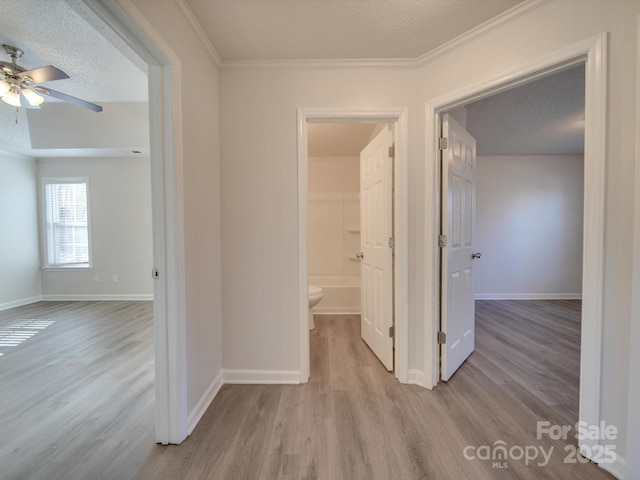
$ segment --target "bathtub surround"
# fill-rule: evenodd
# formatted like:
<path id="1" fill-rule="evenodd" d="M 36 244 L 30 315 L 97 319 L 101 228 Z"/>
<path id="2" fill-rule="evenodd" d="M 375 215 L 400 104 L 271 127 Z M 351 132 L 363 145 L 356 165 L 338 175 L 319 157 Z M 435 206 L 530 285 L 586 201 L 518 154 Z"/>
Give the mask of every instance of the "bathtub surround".
<path id="1" fill-rule="evenodd" d="M 356 255 L 360 250 L 360 216 L 359 179 L 360 161 L 359 156 L 340 157 L 309 157 L 308 166 L 309 189 L 308 198 L 308 261 L 309 285 L 319 286 L 323 288 L 324 299 L 313 309 L 319 313 L 360 313 L 360 262 Z"/>

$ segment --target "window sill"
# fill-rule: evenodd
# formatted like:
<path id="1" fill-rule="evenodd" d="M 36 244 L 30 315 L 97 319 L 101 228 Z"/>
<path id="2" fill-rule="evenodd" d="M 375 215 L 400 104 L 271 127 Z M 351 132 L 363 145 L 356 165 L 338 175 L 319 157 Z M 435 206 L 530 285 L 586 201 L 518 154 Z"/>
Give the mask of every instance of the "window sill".
<path id="1" fill-rule="evenodd" d="M 51 271 L 88 271 L 92 269 L 91 265 L 85 264 L 77 264 L 79 265 L 51 266 L 47 266 L 41 267 L 42 270 L 50 272 Z"/>

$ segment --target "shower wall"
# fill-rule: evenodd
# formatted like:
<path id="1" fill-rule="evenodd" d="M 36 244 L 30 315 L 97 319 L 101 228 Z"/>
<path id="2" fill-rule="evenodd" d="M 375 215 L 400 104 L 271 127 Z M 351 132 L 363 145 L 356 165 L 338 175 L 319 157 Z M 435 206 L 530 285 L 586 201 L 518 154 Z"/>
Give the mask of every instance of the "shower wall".
<path id="1" fill-rule="evenodd" d="M 358 313 L 360 309 L 360 261 L 355 257 L 360 248 L 359 157 L 309 157 L 308 170 L 309 183 L 308 196 L 308 262 L 309 284 L 323 287 L 324 298 L 314 309 L 320 313 Z"/>

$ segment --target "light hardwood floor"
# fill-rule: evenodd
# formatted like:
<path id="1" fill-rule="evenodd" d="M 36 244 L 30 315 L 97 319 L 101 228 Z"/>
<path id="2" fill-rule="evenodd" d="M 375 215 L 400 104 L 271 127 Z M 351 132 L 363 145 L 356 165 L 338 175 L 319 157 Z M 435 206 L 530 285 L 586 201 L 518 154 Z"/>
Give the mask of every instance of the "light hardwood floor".
<path id="1" fill-rule="evenodd" d="M 22 335 L 26 332 L 39 331 L 19 345 L 5 346 L 0 338 L 0 412 L 0 479 L 25 480 L 126 479 L 135 475 L 141 463 L 155 447 L 154 426 L 153 308 L 151 302 L 42 302 L 0 312 L 0 332 Z M 55 322 L 40 330 L 15 324 L 28 319 L 39 319 Z"/>
<path id="2" fill-rule="evenodd" d="M 107 479 L 340 479 L 600 479 L 613 478 L 593 464 L 563 464 L 572 442 L 536 438 L 536 420 L 547 420 L 562 425 L 576 422 L 579 346 L 579 305 L 575 302 L 477 302 L 477 349 L 451 380 L 431 391 L 415 386 L 400 385 L 383 367 L 359 338 L 359 316 L 316 316 L 316 329 L 311 332 L 312 376 L 308 385 L 225 385 L 191 436 L 181 446 L 153 446 L 153 412 L 150 304 L 123 304 L 113 332 L 108 323 L 82 321 L 101 315 L 87 312 L 102 305 L 69 304 L 70 333 L 56 333 L 63 319 L 0 358 L 1 406 L 0 478 Z M 511 446 L 554 448 L 548 466 L 525 465 L 523 460 L 508 460 L 508 468 L 494 469 L 490 461 L 464 459 L 464 447 L 492 446 L 499 440 Z M 41 313 L 34 307 L 33 318 L 54 318 L 57 304 L 38 304 L 46 309 Z M 83 363 L 88 373 L 78 374 Z M 36 364 L 27 366 L 33 354 Z M 53 335 L 52 345 L 44 340 Z M 23 381 L 26 393 L 19 393 Z M 139 321 L 128 321 L 131 314 Z"/>

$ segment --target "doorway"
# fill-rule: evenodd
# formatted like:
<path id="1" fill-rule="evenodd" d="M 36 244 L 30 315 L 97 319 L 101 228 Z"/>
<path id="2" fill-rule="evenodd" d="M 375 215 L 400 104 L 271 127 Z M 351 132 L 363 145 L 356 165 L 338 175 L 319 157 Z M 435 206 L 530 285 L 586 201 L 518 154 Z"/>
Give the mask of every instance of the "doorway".
<path id="1" fill-rule="evenodd" d="M 475 139 L 476 149 L 473 184 L 476 190 L 473 229 L 473 241 L 466 256 L 471 269 L 470 321 L 475 334 L 471 336 L 471 350 L 460 360 L 470 363 L 469 369 L 479 368 L 492 378 L 497 378 L 490 373 L 495 368 L 505 389 L 525 389 L 530 400 L 545 405 L 567 425 L 578 422 L 580 345 L 584 184 L 584 63 L 541 79 L 466 105 L 448 114 L 456 117 L 460 127 Z M 441 379 L 449 380 L 447 368 L 464 341 L 449 353 L 449 346 L 456 342 L 455 329 L 441 348 Z M 442 268 L 445 272 L 445 250 L 455 248 L 453 238 L 443 250 Z M 443 201 L 443 220 L 448 217 L 449 204 Z M 444 293 L 441 309 L 444 322 L 447 306 Z M 451 151 L 443 150 L 443 161 L 449 158 Z M 553 368 L 547 363 L 553 358 Z"/>
<path id="2" fill-rule="evenodd" d="M 308 313 L 308 251 L 307 247 L 308 237 L 308 129 L 308 123 L 380 123 L 396 125 L 396 147 L 393 174 L 394 201 L 393 212 L 394 221 L 393 230 L 395 269 L 393 284 L 395 302 L 393 312 L 395 327 L 393 342 L 395 350 L 393 354 L 395 365 L 394 373 L 400 382 L 406 383 L 408 358 L 407 291 L 407 176 L 406 172 L 407 158 L 406 154 L 407 150 L 406 109 L 398 109 L 369 111 L 337 109 L 298 109 L 298 217 L 299 233 L 298 237 L 299 255 L 299 311 L 300 325 L 301 383 L 307 383 L 310 373 L 310 359 L 309 332 L 307 323 Z"/>
<path id="3" fill-rule="evenodd" d="M 580 373 L 580 420 L 589 425 L 597 425 L 600 420 L 600 401 L 602 306 L 604 216 L 604 182 L 606 130 L 606 39 L 604 35 L 568 47 L 495 78 L 430 101 L 426 104 L 427 144 L 432 146 L 433 158 L 437 158 L 439 153 L 437 142 L 442 113 L 468 103 L 580 64 L 585 64 L 585 81 L 587 94 L 585 100 L 585 151 L 584 160 L 585 176 L 584 198 L 583 289 Z M 429 346 L 425 361 L 427 370 L 431 372 L 432 387 L 438 383 L 439 368 L 437 354 L 437 320 L 426 328 L 425 346 Z M 438 199 L 440 192 L 438 164 L 434 161 L 434 171 L 428 171 L 427 184 L 435 184 L 436 198 L 427 206 L 437 220 L 433 226 L 435 231 L 440 218 Z M 581 454 L 588 458 L 592 457 L 592 450 L 597 444 L 597 440 L 583 439 L 580 443 Z M 434 278 L 425 296 L 426 302 L 438 298 L 441 283 Z M 434 319 L 440 319 L 439 306 L 431 307 L 427 305 L 434 313 Z M 433 242 L 434 259 L 438 258 L 437 242 Z M 433 271 L 439 271 L 439 266 Z"/>
<path id="4" fill-rule="evenodd" d="M 393 246 L 389 241 L 393 236 L 393 196 L 392 187 L 394 124 L 350 123 L 312 123 L 308 125 L 308 255 L 309 291 L 321 292 L 322 298 L 313 309 L 314 313 L 329 315 L 360 314 L 360 336 L 388 371 L 393 371 Z M 314 315 L 309 313 L 309 330 L 315 327 Z"/>
<path id="5" fill-rule="evenodd" d="M 441 378 L 446 381 L 474 349 L 474 300 L 575 300 L 581 298 L 584 188 L 584 63 L 466 105 L 443 116 L 443 137 L 449 140 L 442 150 L 442 236 L 448 240 L 442 247 L 442 271 L 441 328 L 448 340 L 441 345 Z M 466 267 L 445 274 L 451 260 Z M 469 172 L 468 179 L 458 175 L 463 164 Z M 469 138 L 468 148 L 459 148 L 465 145 L 465 138 Z"/>

